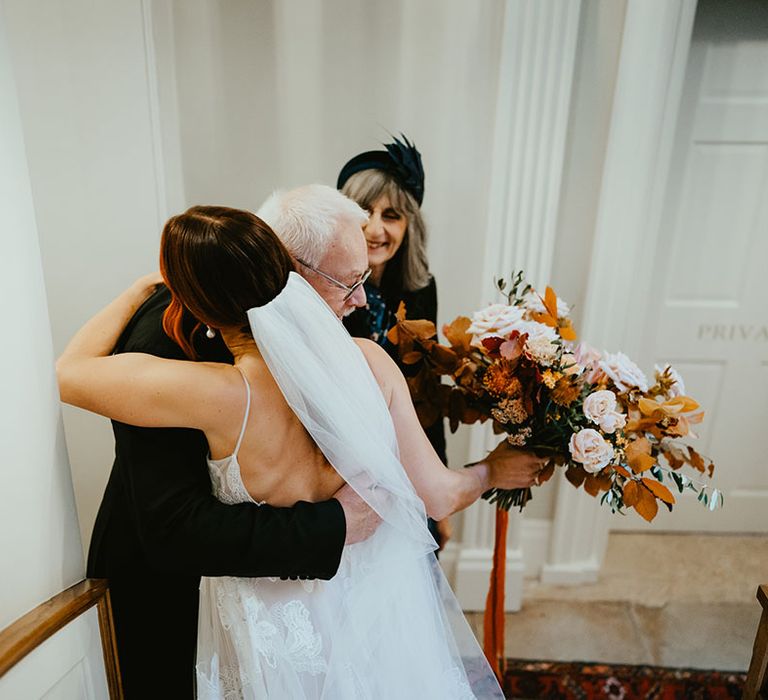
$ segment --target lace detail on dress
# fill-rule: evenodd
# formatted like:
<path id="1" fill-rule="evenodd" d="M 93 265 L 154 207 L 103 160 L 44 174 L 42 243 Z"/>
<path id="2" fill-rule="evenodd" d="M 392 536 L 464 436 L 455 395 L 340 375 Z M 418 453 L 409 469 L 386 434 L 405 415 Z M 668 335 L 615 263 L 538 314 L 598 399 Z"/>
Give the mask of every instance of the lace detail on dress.
<path id="1" fill-rule="evenodd" d="M 309 611 L 301 601 L 294 600 L 283 604 L 277 604 L 272 607 L 271 612 L 273 618 L 280 619 L 285 631 L 285 652 L 293 667 L 296 671 L 314 674 L 325 672 L 327 668 L 326 659 L 322 656 L 323 646 L 322 637 L 315 630 L 311 620 Z"/>
<path id="2" fill-rule="evenodd" d="M 265 501 L 255 501 L 250 495 L 244 486 L 242 480 L 239 463 L 235 455 L 218 460 L 208 459 L 208 468 L 212 486 L 212 493 L 218 500 L 226 504 L 253 503 L 263 505 Z"/>
<path id="3" fill-rule="evenodd" d="M 273 585 L 265 579 L 244 579 L 229 577 L 218 577 L 205 580 L 205 591 L 200 591 L 203 598 L 212 593 L 216 611 L 215 615 L 227 640 L 226 647 L 231 650 L 223 656 L 213 655 L 208 673 L 198 665 L 198 682 L 208 693 L 202 697 L 221 697 L 234 700 L 243 697 L 243 690 L 262 686 L 264 678 L 277 669 L 290 669 L 294 673 L 305 673 L 314 676 L 328 672 L 328 667 L 324 652 L 323 639 L 316 629 L 311 614 L 304 601 L 296 599 L 282 600 L 269 604 L 264 601 L 273 599 L 292 585 L 300 595 L 307 589 L 296 582 L 281 581 Z M 249 698 L 254 694 L 246 692 L 244 696 Z"/>

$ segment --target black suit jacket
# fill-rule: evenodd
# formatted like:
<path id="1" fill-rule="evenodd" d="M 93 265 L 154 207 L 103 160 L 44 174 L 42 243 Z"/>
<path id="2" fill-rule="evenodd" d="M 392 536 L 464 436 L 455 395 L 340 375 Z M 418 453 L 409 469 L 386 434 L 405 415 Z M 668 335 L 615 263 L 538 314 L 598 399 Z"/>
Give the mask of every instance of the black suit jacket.
<path id="1" fill-rule="evenodd" d="M 200 576 L 287 576 L 330 579 L 338 567 L 345 537 L 345 522 L 342 508 L 336 499 L 317 504 L 299 503 L 291 509 L 250 504 L 226 505 L 213 498 L 206 462 L 207 443 L 202 432 L 186 429 L 148 429 L 114 422 L 115 460 L 96 521 L 88 557 L 88 576 L 109 579 L 124 688 L 127 698 L 192 698 L 199 581 Z M 162 332 L 161 317 L 171 297 L 163 286 L 137 312 L 118 341 L 115 352 L 142 352 L 173 359 L 186 359 L 179 347 Z M 202 360 L 232 362 L 231 357 L 218 336 L 213 342 L 203 337 L 199 343 Z"/>

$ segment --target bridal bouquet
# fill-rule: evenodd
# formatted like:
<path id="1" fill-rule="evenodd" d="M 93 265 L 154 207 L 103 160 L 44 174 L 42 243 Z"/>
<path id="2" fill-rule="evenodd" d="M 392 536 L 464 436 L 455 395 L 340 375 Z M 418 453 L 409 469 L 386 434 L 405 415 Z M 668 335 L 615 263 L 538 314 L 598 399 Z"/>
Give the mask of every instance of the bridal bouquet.
<path id="1" fill-rule="evenodd" d="M 664 480 L 682 493 L 686 488 L 698 493 L 698 500 L 711 509 L 722 503 L 722 493 L 681 473 L 684 464 L 711 478 L 714 465 L 691 447 L 680 443 L 704 417 L 696 401 L 686 395 L 683 380 L 671 366 L 657 367 L 652 383 L 631 359 L 622 353 L 601 353 L 583 343 L 577 344 L 568 306 L 548 287 L 542 296 L 516 273 L 509 286 L 503 280 L 497 284 L 506 301 L 459 318 L 443 328 L 448 345 L 437 342 L 435 325 L 425 320 L 407 320 L 402 307 L 387 338 L 397 346 L 401 362 L 410 367 L 406 374 L 416 409 L 425 426 L 442 416 L 448 417 L 452 432 L 462 423 L 492 421 L 496 433 L 506 433 L 509 443 L 552 457 L 538 481 L 550 479 L 557 465 L 565 468 L 565 478 L 617 512 L 631 508 L 649 522 L 657 515 L 660 503 L 671 511 L 676 499 Z M 493 489 L 483 496 L 497 506 L 492 570 L 484 620 L 484 651 L 498 678 L 502 679 L 504 664 L 504 588 L 508 510 L 514 505 L 522 508 L 532 495 L 530 489 L 503 490 Z"/>
<path id="2" fill-rule="evenodd" d="M 681 444 L 682 437 L 696 437 L 691 428 L 704 418 L 696 401 L 686 395 L 683 380 L 671 366 L 657 367 L 651 382 L 634 362 L 623 353 L 601 353 L 583 343 L 578 344 L 567 306 L 548 286 L 543 296 L 524 282 L 523 273 L 516 274 L 509 285 L 502 280 L 497 284 L 506 301 L 475 312 L 471 318 L 460 317 L 442 329 L 449 344 L 438 343 L 434 324 L 421 320 L 406 320 L 403 308 L 398 311 L 398 322 L 388 337 L 397 346 L 402 363 L 411 366 L 408 381 L 417 410 L 424 425 L 446 415 L 454 432 L 460 423 L 492 421 L 496 433 L 506 433 L 510 444 L 552 456 L 539 481 L 550 479 L 556 466 L 564 466 L 566 479 L 618 513 L 632 508 L 648 522 L 656 517 L 660 503 L 671 511 L 676 499 L 667 485 L 696 492 L 700 501 L 711 509 L 722 503 L 722 494 L 680 472 L 684 464 L 711 477 L 714 465 L 690 446 Z M 514 505 L 522 508 L 532 495 L 530 489 L 493 490 L 483 496 L 505 511 Z"/>

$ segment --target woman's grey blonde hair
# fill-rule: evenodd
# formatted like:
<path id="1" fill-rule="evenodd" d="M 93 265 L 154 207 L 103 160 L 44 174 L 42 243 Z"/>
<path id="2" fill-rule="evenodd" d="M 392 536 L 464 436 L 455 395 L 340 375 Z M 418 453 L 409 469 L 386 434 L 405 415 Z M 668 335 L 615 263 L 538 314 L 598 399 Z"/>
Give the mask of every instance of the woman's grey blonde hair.
<path id="1" fill-rule="evenodd" d="M 381 195 L 386 195 L 392 207 L 406 217 L 407 221 L 406 233 L 401 247 L 397 254 L 402 262 L 402 286 L 405 291 L 413 291 L 423 288 L 429 283 L 430 275 L 426 252 L 426 226 L 419 206 L 413 196 L 402 188 L 393 177 L 379 169 L 367 169 L 354 174 L 343 185 L 341 192 L 369 212 Z"/>

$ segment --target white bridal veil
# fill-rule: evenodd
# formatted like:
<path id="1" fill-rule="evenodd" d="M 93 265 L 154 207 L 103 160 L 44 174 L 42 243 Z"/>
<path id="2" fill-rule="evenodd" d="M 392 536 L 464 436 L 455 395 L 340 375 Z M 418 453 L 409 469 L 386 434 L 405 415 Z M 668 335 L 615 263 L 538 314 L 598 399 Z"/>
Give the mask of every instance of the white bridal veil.
<path id="1" fill-rule="evenodd" d="M 269 620 L 273 628 L 286 623 L 286 608 L 300 600 L 302 624 L 284 627 L 286 640 L 276 652 L 272 645 L 265 664 L 263 649 L 252 630 L 241 630 L 243 645 L 258 652 L 254 663 L 240 658 L 242 682 L 256 689 L 239 697 L 346 698 L 352 699 L 429 698 L 504 698 L 501 691 L 433 555 L 436 545 L 426 526 L 426 511 L 399 461 L 395 431 L 385 400 L 363 354 L 328 306 L 302 277 L 291 272 L 286 287 L 272 302 L 247 312 L 254 338 L 286 400 L 333 467 L 382 518 L 382 524 L 368 541 L 346 547 L 338 574 L 329 582 L 274 582 L 270 588 L 261 580 L 227 579 L 237 589 L 238 606 L 254 606 L 261 612 L 251 618 L 250 628 Z M 221 611 L 225 596 L 219 591 L 215 600 Z M 268 619 L 262 614 L 267 610 L 274 614 Z"/>

